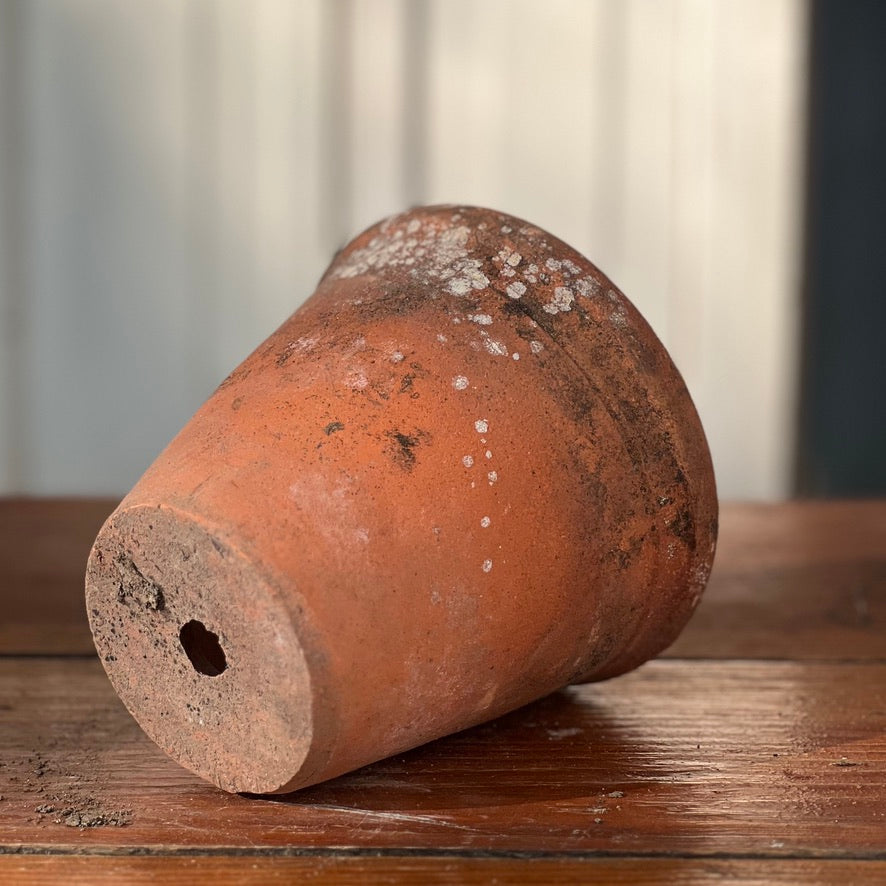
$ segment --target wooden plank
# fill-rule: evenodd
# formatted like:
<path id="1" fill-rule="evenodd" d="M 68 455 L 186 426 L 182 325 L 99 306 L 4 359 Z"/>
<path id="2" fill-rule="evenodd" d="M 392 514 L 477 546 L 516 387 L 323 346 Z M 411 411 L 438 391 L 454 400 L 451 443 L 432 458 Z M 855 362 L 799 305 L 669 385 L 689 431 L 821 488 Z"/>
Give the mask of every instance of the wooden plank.
<path id="1" fill-rule="evenodd" d="M 87 556 L 99 528 L 117 503 L 111 499 L 0 499 L 0 597 L 4 614 L 0 621 L 0 654 L 94 654 L 94 649 L 88 627 L 83 599 L 83 585 Z"/>
<path id="2" fill-rule="evenodd" d="M 415 857 L 326 857 L 196 856 L 175 857 L 91 856 L 54 856 L 0 856 L 0 877 L 7 886 L 67 883 L 71 886 L 108 883 L 153 884 L 160 882 L 174 886 L 190 886 L 195 882 L 212 882 L 220 886 L 281 882 L 290 883 L 306 878 L 318 886 L 329 884 L 405 883 L 504 884 L 634 884 L 638 886 L 700 886 L 730 884 L 737 886 L 819 886 L 848 883 L 857 886 L 880 886 L 886 879 L 886 861 L 800 860 L 723 860 L 571 858 L 472 858 L 445 856 Z"/>
<path id="3" fill-rule="evenodd" d="M 777 505 L 731 504 L 722 507 L 719 551 L 710 584 L 697 613 L 681 637 L 666 654 L 673 657 L 843 659 L 886 659 L 886 502 L 866 502 L 808 502 Z M 0 592 L 6 604 L 5 618 L 0 621 L 0 653 L 92 654 L 93 649 L 82 604 L 83 574 L 89 549 L 100 524 L 116 503 L 113 499 L 56 500 L 0 499 Z"/>
<path id="4" fill-rule="evenodd" d="M 722 508 L 720 541 L 710 585 L 692 621 L 667 654 L 672 656 L 813 659 L 886 659 L 886 501 L 860 502 L 802 502 L 778 505 L 734 504 Z"/>
<path id="5" fill-rule="evenodd" d="M 167 851 L 197 847 L 274 848 L 291 852 L 316 848 L 647 855 L 886 859 L 886 664 L 656 661 L 618 680 L 563 691 L 500 719 L 292 795 L 265 799 L 225 794 L 183 770 L 154 747 L 121 706 L 95 659 L 58 659 L 0 659 L 0 755 L 4 801 L 0 805 L 0 843 L 5 851 L 55 849 L 80 852 L 103 847 L 139 847 Z"/>

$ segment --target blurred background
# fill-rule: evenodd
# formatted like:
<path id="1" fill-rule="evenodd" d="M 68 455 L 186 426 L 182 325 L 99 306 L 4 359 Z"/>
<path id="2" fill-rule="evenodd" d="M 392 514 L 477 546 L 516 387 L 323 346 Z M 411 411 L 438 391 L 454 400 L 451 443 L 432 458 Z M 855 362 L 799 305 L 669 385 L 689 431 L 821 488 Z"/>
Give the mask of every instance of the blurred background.
<path id="1" fill-rule="evenodd" d="M 598 264 L 640 308 L 670 350 L 696 401 L 712 447 L 721 497 L 735 499 L 886 493 L 886 374 L 883 370 L 886 263 L 886 194 L 882 167 L 886 128 L 886 3 L 826 0 L 18 0 L 0 0 L 0 494 L 122 494 L 226 374 L 309 295 L 335 251 L 369 223 L 416 203 L 467 202 L 510 211 L 552 231 Z"/>

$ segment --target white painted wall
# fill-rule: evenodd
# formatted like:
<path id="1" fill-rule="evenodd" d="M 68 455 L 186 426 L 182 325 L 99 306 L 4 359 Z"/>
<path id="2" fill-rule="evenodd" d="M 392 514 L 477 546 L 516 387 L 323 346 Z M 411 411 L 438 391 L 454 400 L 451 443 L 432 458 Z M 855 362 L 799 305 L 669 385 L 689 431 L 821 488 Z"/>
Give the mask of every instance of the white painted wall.
<path id="1" fill-rule="evenodd" d="M 0 493 L 122 493 L 227 372 L 309 295 L 337 246 L 379 217 L 418 202 L 470 202 L 505 209 L 548 228 L 599 264 L 643 311 L 681 366 L 709 435 L 723 498 L 777 498 L 788 494 L 794 413 L 807 9 L 800 0 L 205 0 L 5 0 L 0 5 Z"/>

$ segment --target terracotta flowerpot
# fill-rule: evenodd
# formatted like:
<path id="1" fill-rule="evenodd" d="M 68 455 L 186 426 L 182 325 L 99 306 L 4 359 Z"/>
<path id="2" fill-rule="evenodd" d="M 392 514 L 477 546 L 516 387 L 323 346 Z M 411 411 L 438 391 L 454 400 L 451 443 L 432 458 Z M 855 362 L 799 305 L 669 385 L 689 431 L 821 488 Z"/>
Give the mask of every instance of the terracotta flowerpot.
<path id="1" fill-rule="evenodd" d="M 604 679 L 634 668 L 672 643 L 698 601 L 713 562 L 717 507 L 711 462 L 696 410 L 667 353 L 632 305 L 590 262 L 551 235 L 516 218 L 477 208 L 435 207 L 406 212 L 369 229 L 338 254 L 311 299 L 229 376 L 149 469 L 100 531 L 87 568 L 87 607 L 98 652 L 117 693 L 150 737 L 183 765 L 228 791 L 281 792 L 309 785 L 504 713 L 570 683 Z"/>

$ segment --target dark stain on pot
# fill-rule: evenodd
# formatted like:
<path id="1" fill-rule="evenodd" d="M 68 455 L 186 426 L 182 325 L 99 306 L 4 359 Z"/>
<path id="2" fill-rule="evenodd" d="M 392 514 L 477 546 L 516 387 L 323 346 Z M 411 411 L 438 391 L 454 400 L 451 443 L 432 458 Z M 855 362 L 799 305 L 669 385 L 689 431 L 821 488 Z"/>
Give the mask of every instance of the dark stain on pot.
<path id="1" fill-rule="evenodd" d="M 615 548 L 606 553 L 605 558 L 610 561 L 616 563 L 619 569 L 624 570 L 629 568 L 631 560 L 631 552 L 620 548 Z"/>
<path id="2" fill-rule="evenodd" d="M 275 362 L 277 367 L 284 367 L 286 364 L 294 354 L 295 350 L 292 345 L 287 345 L 286 348 L 277 355 Z"/>
<path id="3" fill-rule="evenodd" d="M 232 410 L 237 411 L 241 408 L 242 402 L 242 397 L 236 397 L 232 402 L 231 406 Z"/>
<path id="4" fill-rule="evenodd" d="M 392 460 L 405 471 L 409 472 L 414 468 L 416 461 L 416 451 L 421 444 L 427 441 L 429 437 L 427 432 L 419 430 L 412 434 L 407 434 L 397 430 L 391 430 L 385 435 L 392 441 L 387 451 Z"/>
<path id="5" fill-rule="evenodd" d="M 678 512 L 669 525 L 670 531 L 688 546 L 690 550 L 694 550 L 696 545 L 695 520 L 690 510 L 685 509 Z"/>
<path id="6" fill-rule="evenodd" d="M 513 316 L 528 315 L 529 313 L 525 306 L 521 302 L 507 298 L 499 305 L 500 310 L 507 316 Z M 517 328 L 515 331 L 523 338 L 524 330 Z M 528 335 L 530 330 L 525 330 Z"/>
<path id="7" fill-rule="evenodd" d="M 343 430 L 345 426 L 342 422 L 338 421 L 333 421 L 326 425 L 324 429 L 324 433 L 328 436 L 338 431 Z"/>
<path id="8" fill-rule="evenodd" d="M 223 558 L 227 556 L 227 550 L 225 546 L 218 540 L 215 537 L 211 537 L 211 543 L 214 548 Z"/>
<path id="9" fill-rule="evenodd" d="M 387 401 L 391 395 L 380 383 L 372 383 L 369 389 L 382 401 Z M 378 405 L 383 405 L 373 398 L 369 397 L 370 400 Z"/>
<path id="10" fill-rule="evenodd" d="M 596 405 L 593 396 L 593 392 L 587 387 L 583 387 L 575 381 L 570 379 L 570 383 L 564 389 L 564 413 L 572 416 L 582 430 L 587 430 L 586 426 L 593 415 Z"/>
<path id="11" fill-rule="evenodd" d="M 373 297 L 373 303 L 383 306 L 382 314 L 392 314 L 396 316 L 405 316 L 413 313 L 423 307 L 426 301 L 426 295 L 424 291 L 409 284 L 386 284 L 382 293 Z"/>
<path id="12" fill-rule="evenodd" d="M 403 394 L 411 391 L 416 375 L 413 373 L 407 373 L 402 377 L 399 389 L 399 393 Z"/>
<path id="13" fill-rule="evenodd" d="M 520 315 L 524 316 L 535 325 L 530 331 L 531 337 L 536 337 L 538 327 L 542 330 L 556 343 L 557 331 L 556 324 L 551 315 L 545 312 L 537 302 L 533 301 L 514 300 L 507 297 L 500 305 L 501 310 L 508 316 L 513 317 Z M 517 328 L 517 333 L 523 337 L 523 332 Z"/>
<path id="14" fill-rule="evenodd" d="M 414 450 L 419 444 L 418 438 L 397 432 L 394 432 L 393 437 L 397 444 L 398 448 L 396 457 L 400 464 L 407 470 L 411 470 L 414 466 L 416 458 Z"/>

